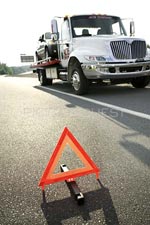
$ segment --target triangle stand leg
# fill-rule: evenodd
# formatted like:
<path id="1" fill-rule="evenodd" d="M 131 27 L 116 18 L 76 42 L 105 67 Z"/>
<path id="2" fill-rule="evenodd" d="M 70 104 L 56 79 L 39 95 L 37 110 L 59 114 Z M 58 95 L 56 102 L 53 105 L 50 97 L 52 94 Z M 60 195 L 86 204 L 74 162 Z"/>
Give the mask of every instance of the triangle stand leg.
<path id="1" fill-rule="evenodd" d="M 84 202 L 84 196 L 77 184 L 74 179 L 68 179 L 70 180 L 65 180 L 66 183 L 71 193 L 75 198 L 76 202 L 77 200 L 78 205 L 82 205 Z M 68 167 L 64 164 L 63 164 L 61 165 L 60 166 L 61 172 L 65 172 L 69 171 Z"/>

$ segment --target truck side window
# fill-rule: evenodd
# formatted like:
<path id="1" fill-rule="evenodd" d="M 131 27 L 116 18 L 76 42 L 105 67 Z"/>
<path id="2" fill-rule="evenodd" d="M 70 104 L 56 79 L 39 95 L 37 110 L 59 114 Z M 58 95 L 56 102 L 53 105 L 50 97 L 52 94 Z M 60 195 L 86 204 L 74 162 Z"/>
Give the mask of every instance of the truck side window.
<path id="1" fill-rule="evenodd" d="M 62 25 L 62 41 L 68 41 L 66 42 L 70 41 L 70 32 L 69 27 L 68 20 L 64 21 L 64 23 Z"/>
<path id="2" fill-rule="evenodd" d="M 113 35 L 114 34 L 121 34 L 122 35 L 123 34 L 123 30 L 121 28 L 119 21 L 118 21 L 112 24 Z"/>

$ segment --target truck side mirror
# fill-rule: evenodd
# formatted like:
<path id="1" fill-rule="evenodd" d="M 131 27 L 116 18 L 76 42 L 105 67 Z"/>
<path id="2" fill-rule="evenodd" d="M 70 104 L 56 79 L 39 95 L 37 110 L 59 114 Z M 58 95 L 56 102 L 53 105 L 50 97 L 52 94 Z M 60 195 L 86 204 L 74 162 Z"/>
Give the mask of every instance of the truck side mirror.
<path id="1" fill-rule="evenodd" d="M 54 18 L 51 22 L 52 38 L 53 41 L 58 41 L 59 37 L 59 33 L 57 20 L 55 19 Z"/>
<path id="2" fill-rule="evenodd" d="M 58 33 L 58 26 L 56 18 L 55 20 L 54 18 L 51 22 L 51 29 L 53 34 L 56 33 Z"/>
<path id="3" fill-rule="evenodd" d="M 130 24 L 130 36 L 134 36 L 135 32 L 135 26 L 134 21 L 131 21 Z"/>
<path id="4" fill-rule="evenodd" d="M 42 41 L 42 37 L 40 36 L 38 40 L 39 41 L 41 42 Z"/>
<path id="5" fill-rule="evenodd" d="M 44 42 L 44 35 L 40 36 L 39 40 L 40 42 Z"/>

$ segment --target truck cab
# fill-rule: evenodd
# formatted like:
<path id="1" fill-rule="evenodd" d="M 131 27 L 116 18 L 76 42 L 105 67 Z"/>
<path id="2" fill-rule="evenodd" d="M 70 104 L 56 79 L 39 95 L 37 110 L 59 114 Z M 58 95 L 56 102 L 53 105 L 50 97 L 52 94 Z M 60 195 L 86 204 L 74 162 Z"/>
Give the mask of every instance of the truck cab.
<path id="1" fill-rule="evenodd" d="M 91 52 L 94 53 L 96 57 L 102 59 L 106 56 L 108 58 L 109 53 L 107 48 L 104 46 L 107 40 L 109 41 L 116 36 L 116 38 L 123 37 L 127 35 L 127 34 L 120 18 L 115 16 L 97 15 L 77 15 L 79 16 L 65 17 L 61 27 L 60 43 L 60 50 L 61 54 L 60 56 L 64 63 L 66 62 L 67 67 L 67 59 L 72 57 L 73 55 L 78 58 L 81 63 L 86 62 L 88 58 L 91 59 L 93 58 Z"/>

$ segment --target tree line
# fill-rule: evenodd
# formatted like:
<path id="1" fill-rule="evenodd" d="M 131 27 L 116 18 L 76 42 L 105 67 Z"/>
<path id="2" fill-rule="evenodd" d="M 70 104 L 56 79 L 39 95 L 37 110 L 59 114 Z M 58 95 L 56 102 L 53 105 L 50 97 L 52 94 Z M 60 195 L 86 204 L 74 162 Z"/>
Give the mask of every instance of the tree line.
<path id="1" fill-rule="evenodd" d="M 9 74 L 7 75 L 12 75 L 19 74 L 30 71 L 31 70 L 29 65 L 28 67 L 27 65 L 25 66 L 21 66 L 15 67 L 17 66 L 12 67 L 8 67 L 5 63 L 1 63 L 0 61 L 0 75 Z"/>
<path id="2" fill-rule="evenodd" d="M 9 68 L 5 63 L 0 63 L 0 75 L 6 74 L 10 74 L 10 76 L 13 72 L 10 66 Z"/>

